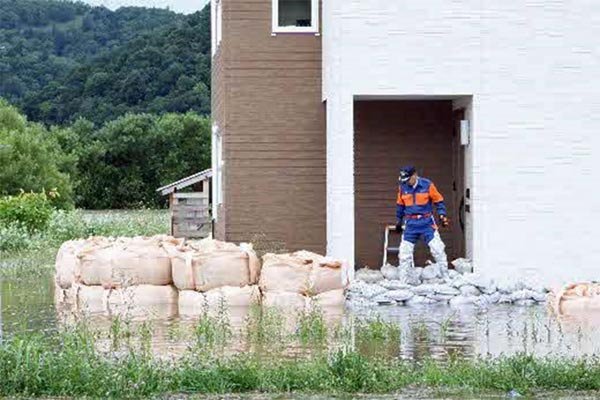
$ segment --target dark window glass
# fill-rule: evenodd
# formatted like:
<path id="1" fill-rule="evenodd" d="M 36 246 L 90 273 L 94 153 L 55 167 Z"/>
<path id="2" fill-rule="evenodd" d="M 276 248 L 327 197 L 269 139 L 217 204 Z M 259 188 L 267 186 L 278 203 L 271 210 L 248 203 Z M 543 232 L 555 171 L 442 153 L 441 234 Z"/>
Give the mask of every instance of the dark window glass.
<path id="1" fill-rule="evenodd" d="M 280 27 L 310 27 L 312 18 L 311 12 L 312 4 L 312 0 L 278 0 L 279 8 L 278 22 Z"/>

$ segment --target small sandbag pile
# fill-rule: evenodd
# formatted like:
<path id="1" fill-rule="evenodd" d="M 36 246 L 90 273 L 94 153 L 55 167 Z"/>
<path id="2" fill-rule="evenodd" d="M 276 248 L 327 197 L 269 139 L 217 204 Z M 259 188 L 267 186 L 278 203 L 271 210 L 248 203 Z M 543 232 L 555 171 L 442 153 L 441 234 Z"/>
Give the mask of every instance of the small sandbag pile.
<path id="1" fill-rule="evenodd" d="M 169 249 L 172 265 L 172 273 L 174 284 L 179 290 L 179 312 L 183 315 L 197 315 L 209 308 L 213 309 L 221 304 L 231 307 L 247 307 L 260 301 L 260 294 L 256 285 L 260 274 L 260 261 L 249 244 L 236 245 L 211 239 L 204 239 L 200 241 L 191 241 L 176 247 Z"/>
<path id="2" fill-rule="evenodd" d="M 291 254 L 268 254 L 263 257 L 263 265 L 259 285 L 263 295 L 263 305 L 277 307 L 286 309 L 290 308 L 300 310 L 314 303 L 322 307 L 330 307 L 343 306 L 345 302 L 345 296 L 344 291 L 351 278 L 348 266 L 344 263 L 321 256 L 317 254 L 305 251 L 301 251 Z"/>
<path id="3" fill-rule="evenodd" d="M 559 289 L 551 291 L 548 296 L 548 303 L 552 308 L 553 312 L 557 315 L 572 315 L 589 313 L 600 314 L 600 283 L 577 283 L 567 285 Z"/>
<path id="4" fill-rule="evenodd" d="M 172 285 L 171 259 L 166 249 L 180 245 L 183 241 L 167 236 L 154 237 L 114 238 L 94 237 L 84 240 L 66 242 L 59 250 L 56 261 L 56 286 L 57 299 L 74 304 L 79 310 L 91 313 L 109 312 L 127 314 L 133 316 L 152 314 L 170 316 L 177 313 L 177 292 Z"/>

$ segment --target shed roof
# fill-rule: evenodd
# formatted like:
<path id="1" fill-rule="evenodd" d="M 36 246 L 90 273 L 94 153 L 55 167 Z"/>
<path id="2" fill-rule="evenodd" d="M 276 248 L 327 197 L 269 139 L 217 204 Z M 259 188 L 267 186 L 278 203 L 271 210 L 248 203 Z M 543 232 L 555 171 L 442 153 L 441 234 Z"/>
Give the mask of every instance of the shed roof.
<path id="1" fill-rule="evenodd" d="M 157 189 L 156 191 L 161 193 L 163 195 L 167 195 L 175 191 L 192 185 L 198 182 L 212 178 L 212 169 L 207 169 L 197 173 Z"/>

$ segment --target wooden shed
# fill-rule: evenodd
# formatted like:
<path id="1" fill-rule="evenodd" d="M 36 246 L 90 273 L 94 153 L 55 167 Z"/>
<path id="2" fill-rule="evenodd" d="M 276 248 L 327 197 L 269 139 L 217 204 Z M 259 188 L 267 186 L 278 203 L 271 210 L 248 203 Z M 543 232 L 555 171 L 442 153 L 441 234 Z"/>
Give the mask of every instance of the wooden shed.
<path id="1" fill-rule="evenodd" d="M 209 236 L 212 232 L 211 201 L 211 191 L 212 169 L 207 169 L 157 189 L 162 195 L 169 195 L 169 206 L 171 217 L 171 235 L 176 237 L 195 238 L 204 238 Z"/>

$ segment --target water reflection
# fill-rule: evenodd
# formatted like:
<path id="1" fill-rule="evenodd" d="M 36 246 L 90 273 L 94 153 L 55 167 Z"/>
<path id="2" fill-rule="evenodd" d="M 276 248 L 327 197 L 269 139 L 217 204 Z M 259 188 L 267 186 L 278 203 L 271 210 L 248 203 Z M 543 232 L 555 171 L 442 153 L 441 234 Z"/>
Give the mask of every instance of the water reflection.
<path id="1" fill-rule="evenodd" d="M 464 358 L 525 352 L 541 355 L 556 355 L 573 356 L 598 354 L 600 345 L 600 332 L 594 318 L 574 318 L 558 320 L 549 314 L 544 306 L 521 307 L 500 305 L 484 310 L 473 307 L 457 309 L 439 305 L 424 305 L 411 307 L 388 306 L 371 309 L 349 310 L 333 309 L 325 310 L 323 323 L 328 329 L 330 343 L 345 335 L 351 338 L 350 342 L 361 351 L 373 354 L 380 352 L 406 359 L 419 360 L 431 358 L 442 361 L 452 358 Z M 183 316 L 172 313 L 166 317 L 157 314 L 141 317 L 124 318 L 101 314 L 83 315 L 69 307 L 55 305 L 52 279 L 40 281 L 0 281 L 0 334 L 5 336 L 24 331 L 46 332 L 51 333 L 82 321 L 99 335 L 100 346 L 109 351 L 114 344 L 116 329 L 132 332 L 123 336 L 133 341 L 134 346 L 145 345 L 134 341 L 146 336 L 153 352 L 160 355 L 172 357 L 198 346 L 200 317 L 196 315 Z M 291 341 L 284 339 L 291 335 L 298 337 L 298 314 L 284 311 L 279 322 L 261 320 L 260 324 L 279 324 L 283 334 L 266 328 L 262 333 L 249 333 L 248 325 L 253 323 L 251 309 L 238 307 L 226 310 L 231 331 L 231 339 L 225 351 L 229 353 L 245 352 L 263 345 L 267 353 L 278 347 L 286 354 L 294 355 L 305 354 L 307 350 L 300 340 Z M 371 344 L 356 337 L 356 328 L 363 321 L 375 318 L 397 327 L 398 336 L 397 341 Z M 270 338 L 270 344 L 252 337 L 260 334 Z M 116 328 L 115 317 L 119 319 Z"/>

